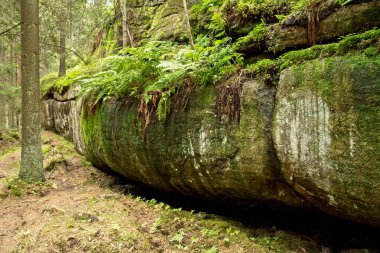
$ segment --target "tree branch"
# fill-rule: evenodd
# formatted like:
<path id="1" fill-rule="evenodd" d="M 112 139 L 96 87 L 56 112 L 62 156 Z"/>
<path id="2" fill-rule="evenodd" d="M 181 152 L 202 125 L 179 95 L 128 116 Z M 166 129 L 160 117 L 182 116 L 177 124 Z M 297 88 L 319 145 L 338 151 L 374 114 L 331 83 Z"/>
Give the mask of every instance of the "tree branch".
<path id="1" fill-rule="evenodd" d="M 21 22 L 19 23 L 4 31 L 0 33 L 0 36 L 4 34 L 17 27 L 21 25 Z"/>
<path id="2" fill-rule="evenodd" d="M 80 54 L 75 51 L 71 49 L 66 47 L 62 47 L 58 45 L 51 44 L 45 43 L 41 43 L 49 46 L 59 47 L 57 48 L 62 48 L 69 51 L 73 53 L 85 63 L 86 66 L 88 64 Z"/>

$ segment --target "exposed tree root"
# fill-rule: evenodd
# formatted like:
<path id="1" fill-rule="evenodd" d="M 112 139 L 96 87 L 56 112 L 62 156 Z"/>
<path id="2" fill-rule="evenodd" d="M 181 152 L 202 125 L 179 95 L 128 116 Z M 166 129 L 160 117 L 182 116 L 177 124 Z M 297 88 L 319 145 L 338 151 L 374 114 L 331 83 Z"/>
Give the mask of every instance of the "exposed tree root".
<path id="1" fill-rule="evenodd" d="M 308 25 L 308 39 L 309 45 L 315 45 L 316 43 L 316 31 L 318 27 L 319 23 L 319 11 L 321 3 L 322 2 L 318 1 L 307 8 L 306 13 L 307 11 Z"/>
<path id="2" fill-rule="evenodd" d="M 222 121 L 224 118 L 226 115 L 230 121 L 235 121 L 239 124 L 240 123 L 241 103 L 240 98 L 242 86 L 241 80 L 242 70 L 239 70 L 233 74 L 228 77 L 218 88 L 218 95 L 216 103 L 216 113 L 218 121 Z"/>
<path id="3" fill-rule="evenodd" d="M 150 99 L 147 102 L 144 95 L 140 95 L 139 103 L 138 108 L 138 115 L 141 122 L 142 134 L 142 138 L 145 144 L 147 141 L 147 129 L 150 123 L 154 122 L 157 118 L 157 112 L 162 95 L 163 91 L 158 90 L 156 91 L 149 92 Z M 195 85 L 190 80 L 186 80 L 184 86 L 179 88 L 175 93 L 171 95 L 170 100 L 170 109 L 168 113 L 170 115 L 186 109 L 189 103 L 190 98 L 193 93 L 195 89 Z"/>
<path id="4" fill-rule="evenodd" d="M 145 144 L 147 141 L 147 128 L 151 121 L 153 121 L 157 113 L 158 104 L 161 97 L 161 91 L 153 91 L 149 93 L 151 97 L 149 101 L 147 102 L 143 94 L 140 97 L 138 109 L 138 115 L 141 121 L 142 126 L 142 138 Z"/>
<path id="5" fill-rule="evenodd" d="M 179 89 L 171 98 L 171 112 L 169 113 L 176 113 L 180 111 L 184 111 L 188 106 L 191 96 L 193 93 L 195 89 L 195 85 L 194 84 L 191 80 L 187 79 L 183 82 L 185 82 L 184 86 L 180 88 Z"/>

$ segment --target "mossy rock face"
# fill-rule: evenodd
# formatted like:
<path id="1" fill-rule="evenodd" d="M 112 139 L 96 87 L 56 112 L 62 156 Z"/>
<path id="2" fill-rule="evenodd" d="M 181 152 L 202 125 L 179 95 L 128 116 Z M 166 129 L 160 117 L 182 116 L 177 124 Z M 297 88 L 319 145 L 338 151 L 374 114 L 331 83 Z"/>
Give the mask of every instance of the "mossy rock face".
<path id="1" fill-rule="evenodd" d="M 314 206 L 327 213 L 360 222 L 380 226 L 380 220 L 380 56 L 369 58 L 363 55 L 356 55 L 311 61 L 301 66 L 295 66 L 282 72 L 278 88 L 273 131 L 275 146 L 286 179 L 298 193 L 308 199 Z"/>
<path id="2" fill-rule="evenodd" d="M 81 126 L 81 135 L 84 142 L 87 157 L 95 164 L 99 166 L 106 166 L 130 179 L 138 181 L 162 190 L 203 198 L 225 200 L 237 203 L 259 200 L 284 204 L 297 207 L 306 206 L 303 202 L 286 183 L 282 177 L 271 143 L 270 129 L 274 102 L 275 89 L 251 80 L 244 83 L 242 93 L 242 111 L 240 124 L 233 122 L 219 122 L 214 111 L 214 104 L 217 96 L 215 87 L 198 88 L 193 96 L 187 111 L 176 113 L 164 122 L 155 122 L 150 124 L 147 131 L 147 142 L 143 142 L 142 133 L 137 113 L 137 102 L 128 108 L 122 103 L 117 101 L 105 103 L 93 114 L 82 115 Z"/>
<path id="3" fill-rule="evenodd" d="M 255 201 L 285 205 L 298 208 L 317 208 L 322 212 L 359 222 L 380 227 L 380 56 L 375 54 L 350 55 L 307 61 L 303 65 L 290 67 L 281 72 L 279 85 L 271 86 L 259 81 L 242 77 L 240 123 L 216 115 L 219 88 L 213 86 L 197 87 L 192 95 L 186 110 L 174 113 L 164 121 L 151 121 L 146 132 L 146 142 L 144 142 L 141 120 L 138 116 L 138 99 L 125 101 L 109 100 L 94 108 L 78 99 L 65 101 L 49 100 L 43 102 L 44 123 L 74 142 L 77 149 L 98 167 L 110 169 L 130 179 L 149 185 L 158 189 L 200 198 L 219 200 L 248 205 Z"/>
<path id="4" fill-rule="evenodd" d="M 129 30 L 135 46 L 146 39 L 155 40 L 188 41 L 186 30 L 183 2 L 182 0 L 156 0 L 150 1 L 136 0 L 127 2 L 127 22 Z M 122 29 L 122 18 L 121 15 L 115 28 L 119 35 L 118 41 L 121 41 Z M 189 10 L 192 4 L 189 3 Z"/>
<path id="5" fill-rule="evenodd" d="M 58 101 L 53 99 L 49 99 L 42 102 L 41 109 L 41 114 L 42 126 L 46 129 L 55 131 L 61 135 L 74 143 L 76 148 L 79 153 L 84 153 L 84 148 L 83 143 L 80 134 L 80 116 L 82 111 L 81 109 L 82 103 L 81 99 L 65 101 Z"/>
<path id="6" fill-rule="evenodd" d="M 335 40 L 342 36 L 349 34 L 367 30 L 376 27 L 380 25 L 380 1 L 372 1 L 368 2 L 348 5 L 340 8 L 323 19 L 320 20 L 319 24 L 315 27 L 316 31 L 315 38 L 317 43 L 324 43 Z M 267 48 L 271 51 L 277 52 L 292 49 L 305 47 L 310 45 L 308 38 L 308 25 L 294 25 L 284 26 L 280 24 L 276 24 L 269 27 L 269 30 L 266 43 Z M 255 50 L 256 50 L 257 46 L 249 46 Z"/>
<path id="7" fill-rule="evenodd" d="M 185 23 L 185 16 L 183 4 L 183 0 L 168 0 L 159 7 L 158 7 L 154 15 L 151 25 L 150 30 L 147 32 L 146 37 L 156 40 L 169 40 L 182 41 L 187 40 L 186 28 Z"/>

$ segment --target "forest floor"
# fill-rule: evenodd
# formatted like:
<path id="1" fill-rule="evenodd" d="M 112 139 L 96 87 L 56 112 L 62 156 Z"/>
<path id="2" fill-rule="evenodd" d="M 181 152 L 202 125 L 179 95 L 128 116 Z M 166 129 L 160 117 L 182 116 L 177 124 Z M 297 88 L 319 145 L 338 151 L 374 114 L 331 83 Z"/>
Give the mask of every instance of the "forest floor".
<path id="1" fill-rule="evenodd" d="M 133 185 L 120 181 L 117 177 L 101 171 L 95 168 L 74 150 L 73 145 L 61 137 L 51 132 L 43 131 L 43 142 L 44 165 L 47 179 L 45 183 L 29 185 L 17 178 L 20 159 L 20 148 L 16 133 L 11 134 L 6 138 L 0 138 L 0 252 L 134 252 L 205 252 L 209 253 L 226 252 L 329 252 L 328 248 L 319 245 L 315 240 L 291 232 L 268 227 L 250 228 L 235 220 L 201 211 L 184 210 L 159 201 L 153 198 L 146 198 L 142 195 L 133 193 Z"/>

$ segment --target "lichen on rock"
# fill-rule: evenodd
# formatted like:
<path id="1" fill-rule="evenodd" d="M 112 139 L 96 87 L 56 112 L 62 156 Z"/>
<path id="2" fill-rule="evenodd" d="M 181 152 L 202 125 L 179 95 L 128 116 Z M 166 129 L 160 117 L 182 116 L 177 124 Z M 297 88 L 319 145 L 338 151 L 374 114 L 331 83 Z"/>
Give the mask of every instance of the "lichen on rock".
<path id="1" fill-rule="evenodd" d="M 281 75 L 278 89 L 273 130 L 276 149 L 282 165 L 282 170 L 288 182 L 302 195 L 319 208 L 332 214 L 337 215 L 371 224 L 378 225 L 380 214 L 380 170 L 380 150 L 379 133 L 380 118 L 378 113 L 380 102 L 380 57 L 369 58 L 363 55 L 355 56 L 336 57 L 329 59 L 312 61 L 300 66 L 296 66 L 283 71 Z"/>

